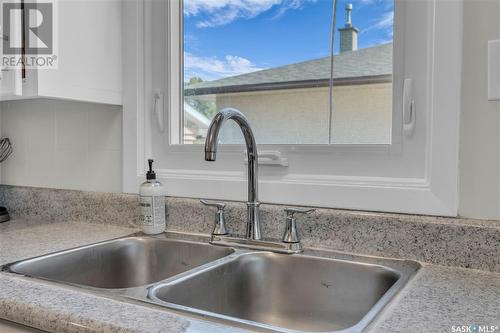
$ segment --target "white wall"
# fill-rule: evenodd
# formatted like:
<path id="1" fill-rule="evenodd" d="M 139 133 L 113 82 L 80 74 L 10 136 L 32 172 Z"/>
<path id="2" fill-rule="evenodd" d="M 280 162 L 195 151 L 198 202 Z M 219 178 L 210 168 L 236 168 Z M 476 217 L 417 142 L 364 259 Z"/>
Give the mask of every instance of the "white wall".
<path id="1" fill-rule="evenodd" d="M 2 176 L 2 184 L 34 186 L 109 192 L 122 192 L 122 111 L 120 106 L 116 106 L 59 100 L 34 99 L 30 100 L 4 102 L 0 103 L 1 117 L 1 133 L 3 137 L 9 137 L 13 144 L 14 152 L 1 166 Z"/>
<path id="2" fill-rule="evenodd" d="M 466 217 L 500 219 L 500 101 L 491 102 L 487 101 L 487 41 L 491 39 L 500 39 L 500 0 L 466 0 L 464 11 L 464 34 L 462 104 L 460 155 L 460 198 L 459 215 Z"/>

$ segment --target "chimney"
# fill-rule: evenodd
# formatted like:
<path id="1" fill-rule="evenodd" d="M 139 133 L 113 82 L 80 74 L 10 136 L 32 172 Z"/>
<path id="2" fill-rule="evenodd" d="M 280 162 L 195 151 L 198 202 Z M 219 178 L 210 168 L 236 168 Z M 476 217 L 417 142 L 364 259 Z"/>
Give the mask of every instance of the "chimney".
<path id="1" fill-rule="evenodd" d="M 346 22 L 344 28 L 339 28 L 340 36 L 340 53 L 357 50 L 358 46 L 358 34 L 359 30 L 352 25 L 352 20 L 351 16 L 353 5 L 351 4 L 346 4 L 345 11 L 346 9 Z"/>

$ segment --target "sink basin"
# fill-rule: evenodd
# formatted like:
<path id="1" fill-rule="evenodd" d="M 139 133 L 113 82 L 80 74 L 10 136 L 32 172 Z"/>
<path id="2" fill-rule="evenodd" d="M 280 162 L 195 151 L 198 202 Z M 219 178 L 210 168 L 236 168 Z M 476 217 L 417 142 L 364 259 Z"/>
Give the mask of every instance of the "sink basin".
<path id="1" fill-rule="evenodd" d="M 146 285 L 163 280 L 196 267 L 226 256 L 235 251 L 229 248 L 215 247 L 207 244 L 150 237 L 127 237 L 48 255 L 22 261 L 8 266 L 8 270 L 15 273 L 62 282 L 97 288 L 115 289 L 122 288 L 129 288 Z"/>
<path id="2" fill-rule="evenodd" d="M 420 265 L 412 261 L 365 257 L 319 250 L 307 250 L 302 254 L 282 254 L 243 247 L 221 247 L 208 244 L 203 237 L 194 235 L 179 235 L 174 233 L 151 236 L 135 235 L 20 261 L 3 266 L 2 270 L 35 278 L 68 284 L 74 287 L 89 289 L 94 293 L 143 302 L 186 313 L 216 322 L 259 331 L 292 332 L 327 332 L 358 333 L 363 331 L 381 310 L 418 270 Z"/>
<path id="3" fill-rule="evenodd" d="M 267 252 L 250 252 L 214 266 L 153 287 L 150 292 L 150 297 L 157 302 L 163 302 L 168 306 L 199 314 L 273 330 L 285 331 L 328 332 L 343 330 L 358 325 L 364 319 L 366 325 L 382 305 L 380 301 L 397 282 L 401 276 L 396 272 L 383 266 L 331 259 L 292 255 L 284 255 Z"/>

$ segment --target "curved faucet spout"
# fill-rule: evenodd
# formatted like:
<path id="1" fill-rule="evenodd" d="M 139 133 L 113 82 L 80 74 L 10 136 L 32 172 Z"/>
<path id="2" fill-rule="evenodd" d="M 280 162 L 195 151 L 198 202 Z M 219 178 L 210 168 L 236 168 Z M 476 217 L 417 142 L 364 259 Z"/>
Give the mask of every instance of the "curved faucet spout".
<path id="1" fill-rule="evenodd" d="M 238 110 L 231 108 L 226 108 L 217 113 L 210 124 L 207 135 L 205 145 L 205 161 L 215 161 L 218 147 L 218 138 L 220 130 L 226 120 L 232 120 L 236 122 L 242 130 L 246 145 L 248 161 L 248 178 L 249 182 L 248 187 L 248 201 L 253 203 L 258 201 L 258 156 L 256 142 L 250 125 L 245 115 Z"/>
<path id="2" fill-rule="evenodd" d="M 248 162 L 248 200 L 247 204 L 248 208 L 247 239 L 261 240 L 259 207 L 258 196 L 258 156 L 257 147 L 253 133 L 248 120 L 243 113 L 236 109 L 232 108 L 225 108 L 215 115 L 209 127 L 205 144 L 205 161 L 215 161 L 217 152 L 219 132 L 225 121 L 230 119 L 238 124 L 243 134 L 246 143 Z"/>

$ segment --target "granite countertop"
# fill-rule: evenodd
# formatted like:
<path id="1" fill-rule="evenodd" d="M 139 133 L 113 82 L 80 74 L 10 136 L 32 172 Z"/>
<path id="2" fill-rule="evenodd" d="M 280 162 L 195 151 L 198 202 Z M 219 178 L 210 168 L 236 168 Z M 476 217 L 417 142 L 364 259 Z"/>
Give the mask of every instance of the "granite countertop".
<path id="1" fill-rule="evenodd" d="M 222 325 L 151 306 L 102 297 L 76 288 L 67 287 L 0 272 L 0 318 L 6 319 L 47 331 L 58 332 L 246 332 L 241 329 Z M 452 326 L 479 325 L 500 326 L 500 274 L 476 270 L 424 264 L 422 268 L 403 290 L 392 301 L 368 328 L 366 332 L 404 332 L 409 331 L 452 332 Z M 134 228 L 77 222 L 47 222 L 36 220 L 14 220 L 0 225 L 0 266 L 13 261 L 136 233 Z M 500 332 L 498 328 L 488 332 Z"/>

